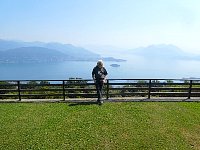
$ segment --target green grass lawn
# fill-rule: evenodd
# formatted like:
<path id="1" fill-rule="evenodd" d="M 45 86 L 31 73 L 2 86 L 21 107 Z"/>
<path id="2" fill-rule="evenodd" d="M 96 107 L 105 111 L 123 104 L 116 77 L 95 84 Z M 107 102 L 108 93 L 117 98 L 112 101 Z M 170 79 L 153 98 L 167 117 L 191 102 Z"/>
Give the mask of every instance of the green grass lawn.
<path id="1" fill-rule="evenodd" d="M 143 149 L 162 149 L 167 149 L 171 150 L 176 149 L 200 149 L 200 103 L 184 102 L 125 102 L 119 103 L 106 103 L 101 106 L 95 104 L 83 103 L 79 104 L 71 103 L 0 103 L 0 149 L 4 150 L 29 149 Z"/>

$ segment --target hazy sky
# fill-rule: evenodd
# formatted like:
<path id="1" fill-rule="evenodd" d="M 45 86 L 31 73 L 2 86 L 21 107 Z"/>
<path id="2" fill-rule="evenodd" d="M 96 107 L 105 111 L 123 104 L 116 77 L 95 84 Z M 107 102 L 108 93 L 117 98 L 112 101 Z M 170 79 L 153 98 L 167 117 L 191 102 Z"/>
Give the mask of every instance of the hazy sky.
<path id="1" fill-rule="evenodd" d="M 109 45 L 124 48 L 135 48 L 141 46 L 145 46 L 153 44 L 173 44 L 185 50 L 187 50 L 200 53 L 200 4 L 200 0 L 0 0 L 0 39 L 9 39 L 28 41 L 60 42 L 65 43 L 69 43 L 80 46 L 89 45 L 95 45 L 99 46 L 104 45 Z"/>

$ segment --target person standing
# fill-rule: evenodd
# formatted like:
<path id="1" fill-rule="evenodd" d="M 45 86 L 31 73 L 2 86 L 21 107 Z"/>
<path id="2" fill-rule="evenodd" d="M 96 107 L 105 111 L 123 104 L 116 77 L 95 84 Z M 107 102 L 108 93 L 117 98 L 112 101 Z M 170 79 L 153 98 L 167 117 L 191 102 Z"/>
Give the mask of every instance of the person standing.
<path id="1" fill-rule="evenodd" d="M 102 91 L 103 85 L 106 81 L 106 77 L 108 73 L 103 64 L 103 61 L 102 60 L 98 60 L 97 63 L 97 64 L 93 69 L 92 73 L 92 77 L 94 81 L 96 87 L 98 99 L 97 100 L 98 103 L 101 104 L 103 103 L 102 96 Z"/>

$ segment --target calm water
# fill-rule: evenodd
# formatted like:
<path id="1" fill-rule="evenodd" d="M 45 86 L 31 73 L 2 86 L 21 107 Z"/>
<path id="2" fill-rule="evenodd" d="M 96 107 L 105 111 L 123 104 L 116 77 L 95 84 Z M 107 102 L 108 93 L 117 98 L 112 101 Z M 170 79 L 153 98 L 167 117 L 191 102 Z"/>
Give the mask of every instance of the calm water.
<path id="1" fill-rule="evenodd" d="M 172 78 L 195 77 L 200 78 L 200 71 L 199 67 L 200 65 L 200 61 L 171 61 L 153 60 L 155 61 L 149 60 L 145 60 L 139 57 L 133 57 L 126 62 L 120 62 L 120 67 L 111 67 L 110 64 L 117 62 L 105 62 L 105 66 L 109 74 L 109 78 L 135 78 L 139 79 L 144 78 Z M 96 64 L 96 62 L 69 61 L 59 63 L 53 63 L 49 64 L 45 63 L 19 64 L 0 64 L 0 80 L 32 80 L 30 79 L 37 80 L 43 79 L 50 80 L 58 80 L 67 79 L 71 77 L 77 77 L 85 79 L 91 79 L 91 72 L 93 68 Z"/>

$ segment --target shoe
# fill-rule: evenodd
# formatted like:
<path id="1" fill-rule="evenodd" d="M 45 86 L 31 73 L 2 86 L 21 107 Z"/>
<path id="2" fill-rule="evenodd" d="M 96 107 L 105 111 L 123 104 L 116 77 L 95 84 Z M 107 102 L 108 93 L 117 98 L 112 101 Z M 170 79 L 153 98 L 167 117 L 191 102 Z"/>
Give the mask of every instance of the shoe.
<path id="1" fill-rule="evenodd" d="M 103 100 L 99 99 L 98 98 L 97 103 L 98 105 L 102 105 L 103 104 Z"/>
<path id="2" fill-rule="evenodd" d="M 98 105 L 100 103 L 100 99 L 98 99 L 97 101 Z"/>
<path id="3" fill-rule="evenodd" d="M 98 104 L 101 105 L 104 103 L 103 99 L 102 101 L 101 99 Z"/>

